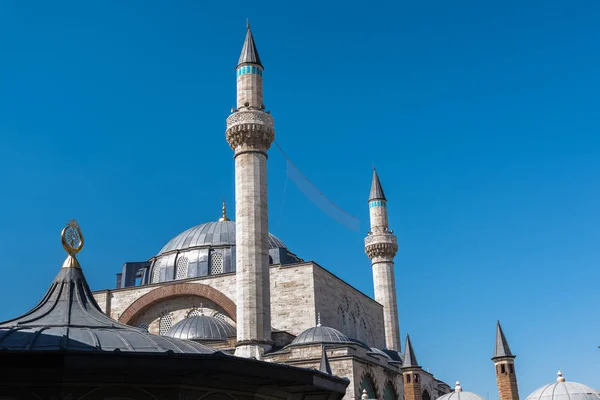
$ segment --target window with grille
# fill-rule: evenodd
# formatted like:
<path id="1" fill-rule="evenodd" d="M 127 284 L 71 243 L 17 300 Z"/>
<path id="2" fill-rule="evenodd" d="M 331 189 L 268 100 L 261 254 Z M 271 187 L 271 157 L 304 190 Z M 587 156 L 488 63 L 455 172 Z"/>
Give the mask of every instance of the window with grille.
<path id="1" fill-rule="evenodd" d="M 201 311 L 197 309 L 193 309 L 187 314 L 187 318 L 198 316 L 199 316 L 203 315 Z"/>
<path id="2" fill-rule="evenodd" d="M 226 322 L 225 317 L 223 314 L 217 312 L 213 317 L 214 317 L 221 320 Z"/>
<path id="3" fill-rule="evenodd" d="M 217 252 L 212 252 L 211 254 L 210 265 L 210 274 L 218 274 L 223 273 L 223 266 L 224 262 L 222 254 Z"/>
<path id="4" fill-rule="evenodd" d="M 160 317 L 159 326 L 159 331 L 160 335 L 164 335 L 172 326 L 172 318 L 171 314 L 165 314 Z"/>
<path id="5" fill-rule="evenodd" d="M 159 261 L 155 263 L 154 269 L 152 274 L 151 283 L 158 283 L 160 280 L 160 269 L 161 261 Z"/>
<path id="6" fill-rule="evenodd" d="M 176 275 L 176 279 L 184 279 L 188 277 L 188 272 L 189 260 L 188 258 L 184 256 L 185 257 L 180 257 L 177 262 Z"/>
<path id="7" fill-rule="evenodd" d="M 145 323 L 140 323 L 138 326 L 138 328 L 144 329 L 144 330 L 148 331 L 149 325 Z"/>

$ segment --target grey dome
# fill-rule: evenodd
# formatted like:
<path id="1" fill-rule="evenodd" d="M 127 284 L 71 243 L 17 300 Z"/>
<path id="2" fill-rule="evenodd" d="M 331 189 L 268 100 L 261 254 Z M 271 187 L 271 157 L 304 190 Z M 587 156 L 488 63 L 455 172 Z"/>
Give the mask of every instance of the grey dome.
<path id="1" fill-rule="evenodd" d="M 234 221 L 228 220 L 223 221 L 217 221 L 205 223 L 193 227 L 181 233 L 169 241 L 161 250 L 158 255 L 176 250 L 182 250 L 195 247 L 212 246 L 234 246 L 236 238 L 236 225 Z M 280 239 L 269 233 L 269 249 L 287 248 Z"/>
<path id="2" fill-rule="evenodd" d="M 292 341 L 291 345 L 297 345 L 319 343 L 356 343 L 341 332 L 333 328 L 331 328 L 326 326 L 318 325 L 302 332 Z"/>
<path id="3" fill-rule="evenodd" d="M 463 391 L 461 386 L 459 382 L 456 382 L 456 386 L 455 391 L 446 394 L 438 398 L 437 400 L 485 400 L 483 397 L 471 392 Z"/>
<path id="4" fill-rule="evenodd" d="M 370 353 L 374 353 L 383 357 L 387 359 L 392 360 L 392 358 L 384 351 L 380 349 L 376 348 L 370 348 L 369 351 Z"/>
<path id="5" fill-rule="evenodd" d="M 39 350 L 98 351 L 149 352 L 202 353 L 214 353 L 214 350 L 200 344 L 151 334 L 144 330 L 119 323 L 104 314 L 93 297 L 82 271 L 79 267 L 63 267 L 54 280 L 46 294 L 37 306 L 18 318 L 0 323 L 0 349 L 35 351 Z"/>
<path id="6" fill-rule="evenodd" d="M 556 383 L 546 385 L 536 390 L 528 396 L 526 400 L 600 400 L 600 392 L 580 383 L 565 381 L 560 372 Z"/>
<path id="7" fill-rule="evenodd" d="M 404 359 L 404 355 L 400 352 L 393 350 L 385 349 L 381 350 L 386 354 L 394 361 L 400 362 L 402 363 Z"/>
<path id="8" fill-rule="evenodd" d="M 176 339 L 222 341 L 227 340 L 227 338 L 236 336 L 236 332 L 235 328 L 226 322 L 214 317 L 202 315 L 187 318 L 173 325 L 165 335 Z"/>

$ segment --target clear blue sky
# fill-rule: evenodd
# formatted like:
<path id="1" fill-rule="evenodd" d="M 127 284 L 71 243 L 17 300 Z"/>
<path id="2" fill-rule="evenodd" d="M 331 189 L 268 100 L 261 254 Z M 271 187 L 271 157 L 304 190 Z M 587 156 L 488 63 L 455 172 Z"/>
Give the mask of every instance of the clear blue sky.
<path id="1" fill-rule="evenodd" d="M 171 237 L 196 224 L 219 218 L 221 197 L 234 201 L 232 153 L 224 139 L 224 121 L 235 101 L 235 67 L 245 33 L 245 18 L 250 18 L 265 70 L 265 103 L 275 117 L 278 141 L 295 163 L 327 196 L 361 220 L 361 232 L 350 231 L 326 217 L 289 182 L 285 191 L 285 160 L 274 147 L 269 158 L 270 230 L 302 258 L 314 260 L 369 295 L 373 293 L 370 265 L 362 246 L 368 227 L 368 197 L 372 163 L 376 163 L 389 202 L 390 222 L 400 242 L 396 265 L 402 334 L 410 332 L 420 363 L 451 385 L 459 378 L 464 389 L 497 399 L 492 354 L 496 319 L 500 319 L 515 354 L 522 397 L 553 379 L 559 367 L 566 377 L 600 389 L 600 323 L 598 316 L 600 213 L 600 76 L 600 3 L 596 1 L 479 1 L 373 2 L 183 1 L 23 2 L 11 0 L 0 2 L 0 166 L 3 187 L 0 198 L 1 319 L 22 314 L 40 299 L 65 258 L 58 235 L 67 220 L 77 217 L 86 235 L 86 247 L 79 257 L 93 289 L 111 288 L 123 262 L 145 260 L 157 253 Z"/>

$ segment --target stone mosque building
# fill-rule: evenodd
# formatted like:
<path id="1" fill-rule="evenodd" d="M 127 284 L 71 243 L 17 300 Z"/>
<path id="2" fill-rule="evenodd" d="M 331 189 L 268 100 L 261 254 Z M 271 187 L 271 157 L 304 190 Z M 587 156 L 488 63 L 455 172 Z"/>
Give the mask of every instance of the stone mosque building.
<path id="1" fill-rule="evenodd" d="M 374 170 L 368 205 L 370 212 L 371 229 L 365 240 L 365 250 L 371 260 L 375 285 L 375 300 L 369 297 L 313 261 L 305 261 L 286 247 L 283 241 L 268 232 L 267 175 L 267 151 L 274 139 L 274 119 L 265 109 L 262 89 L 263 67 L 249 26 L 236 70 L 237 80 L 237 104 L 226 122 L 226 139 L 234 152 L 235 172 L 235 221 L 229 219 L 224 203 L 220 219 L 194 226 L 168 241 L 158 253 L 146 261 L 125 263 L 117 278 L 116 288 L 94 292 L 94 297 L 105 313 L 123 323 L 147 329 L 151 333 L 198 342 L 209 347 L 244 357 L 303 367 L 319 367 L 324 350 L 333 374 L 350 379 L 345 399 L 355 399 L 366 389 L 370 398 L 396 399 L 402 397 L 403 388 L 401 371 L 402 361 L 394 272 L 394 257 L 398 248 L 395 235 L 388 225 L 387 200 L 378 176 Z M 450 387 L 427 372 L 421 372 L 423 400 L 434 399 L 450 391 Z"/>
<path id="2" fill-rule="evenodd" d="M 315 262 L 304 260 L 268 231 L 267 172 L 267 152 L 274 139 L 274 119 L 264 107 L 262 84 L 264 70 L 249 26 L 236 70 L 237 80 L 237 103 L 226 123 L 226 140 L 234 152 L 235 174 L 235 220 L 229 220 L 224 203 L 220 219 L 194 226 L 174 237 L 154 256 L 145 261 L 125 263 L 116 280 L 116 288 L 94 292 L 93 296 L 103 311 L 115 320 L 175 340 L 191 341 L 209 348 L 245 358 L 314 369 L 350 380 L 343 399 L 466 400 L 484 400 L 481 396 L 463 390 L 458 382 L 454 389 L 419 366 L 409 336 L 401 349 L 394 271 L 394 257 L 398 248 L 395 235 L 388 225 L 387 200 L 376 170 L 373 175 L 369 197 L 370 231 L 365 239 L 365 252 L 371 260 L 374 284 L 374 299 L 362 293 Z M 498 322 L 494 361 L 500 400 L 519 400 L 514 358 Z M 600 400 L 600 394 L 590 387 L 566 381 L 560 373 L 557 382 L 543 387 L 529 396 L 526 400 Z"/>

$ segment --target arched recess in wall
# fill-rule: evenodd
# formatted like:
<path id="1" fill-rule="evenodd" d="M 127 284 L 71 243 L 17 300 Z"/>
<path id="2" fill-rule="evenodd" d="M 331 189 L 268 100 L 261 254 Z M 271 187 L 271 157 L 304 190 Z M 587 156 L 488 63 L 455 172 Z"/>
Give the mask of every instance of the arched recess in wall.
<path id="1" fill-rule="evenodd" d="M 425 390 L 423 390 L 422 396 L 422 400 L 431 400 L 431 397 L 429 391 Z"/>
<path id="2" fill-rule="evenodd" d="M 170 298 L 184 296 L 197 296 L 206 298 L 212 301 L 223 309 L 233 321 L 236 321 L 236 305 L 231 299 L 221 292 L 207 285 L 199 283 L 175 283 L 157 288 L 145 294 L 133 302 L 119 317 L 119 321 L 127 324 L 134 319 L 145 310 L 158 302 L 163 301 Z"/>
<path id="3" fill-rule="evenodd" d="M 383 396 L 383 400 L 393 400 L 401 398 L 397 394 L 392 383 L 388 382 L 385 386 Z"/>
<path id="4" fill-rule="evenodd" d="M 362 393 L 364 389 L 366 391 L 369 399 L 378 399 L 377 392 L 374 381 L 370 373 L 366 372 L 361 379 L 360 384 L 359 393 Z"/>

